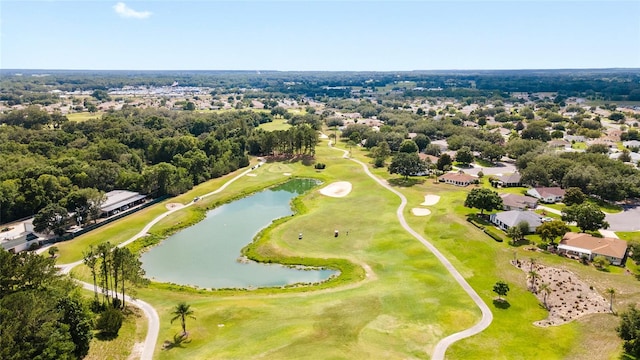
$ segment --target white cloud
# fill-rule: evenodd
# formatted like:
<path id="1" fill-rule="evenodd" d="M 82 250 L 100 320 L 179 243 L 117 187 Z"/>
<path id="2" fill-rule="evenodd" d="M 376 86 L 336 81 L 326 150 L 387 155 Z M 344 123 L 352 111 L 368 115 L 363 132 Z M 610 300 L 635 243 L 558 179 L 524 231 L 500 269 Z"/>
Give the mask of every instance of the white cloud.
<path id="1" fill-rule="evenodd" d="M 151 16 L 152 13 L 148 11 L 137 11 L 129 7 L 123 2 L 118 2 L 113 8 L 120 17 L 127 18 L 145 19 Z"/>

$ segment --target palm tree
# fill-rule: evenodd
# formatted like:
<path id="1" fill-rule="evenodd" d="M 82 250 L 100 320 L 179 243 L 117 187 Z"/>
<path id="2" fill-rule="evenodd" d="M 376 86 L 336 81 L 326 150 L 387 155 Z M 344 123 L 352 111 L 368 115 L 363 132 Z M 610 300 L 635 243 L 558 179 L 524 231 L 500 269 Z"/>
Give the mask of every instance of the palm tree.
<path id="1" fill-rule="evenodd" d="M 99 300 L 97 289 L 97 275 L 96 268 L 98 259 L 96 258 L 97 254 L 92 244 L 89 248 L 86 252 L 83 252 L 83 263 L 90 269 L 93 279 L 95 299 L 96 304 Z"/>
<path id="2" fill-rule="evenodd" d="M 543 301 L 545 308 L 549 309 L 548 308 L 547 301 L 547 296 L 551 293 L 551 289 L 548 283 L 542 283 L 539 288 L 539 290 L 543 292 Z"/>
<path id="3" fill-rule="evenodd" d="M 533 271 L 534 269 L 534 265 L 535 265 L 537 261 L 536 258 L 531 257 L 529 260 L 530 260 L 530 271 Z"/>
<path id="4" fill-rule="evenodd" d="M 535 271 L 533 270 L 528 273 L 532 283 L 531 287 L 531 291 L 535 293 L 537 293 L 536 289 L 536 285 L 537 279 L 541 276 Z"/>
<path id="5" fill-rule="evenodd" d="M 171 323 L 180 318 L 183 331 L 182 337 L 187 337 L 186 326 L 186 317 L 191 317 L 189 318 L 196 319 L 193 315 L 193 311 L 190 309 L 190 305 L 186 304 L 186 302 L 182 302 L 176 305 L 172 313 L 175 316 L 171 319 Z"/>
<path id="6" fill-rule="evenodd" d="M 605 291 L 610 295 L 610 311 L 613 312 L 613 301 L 615 293 L 615 289 L 611 288 L 609 288 Z"/>

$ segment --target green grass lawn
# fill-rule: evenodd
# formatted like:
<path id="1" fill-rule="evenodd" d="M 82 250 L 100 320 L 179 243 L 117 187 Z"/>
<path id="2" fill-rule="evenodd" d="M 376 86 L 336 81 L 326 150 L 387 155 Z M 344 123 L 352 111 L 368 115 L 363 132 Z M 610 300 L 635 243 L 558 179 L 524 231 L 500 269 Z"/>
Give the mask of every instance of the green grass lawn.
<path id="1" fill-rule="evenodd" d="M 434 345 L 445 336 L 469 327 L 480 319 L 479 310 L 432 254 L 398 225 L 395 212 L 400 200 L 365 175 L 359 165 L 342 157 L 342 153 L 328 148 L 325 140 L 317 149 L 317 160 L 328 165 L 322 172 L 299 163 L 272 163 L 257 169 L 254 177 L 243 177 L 220 194 L 202 200 L 200 211 L 284 179 L 284 172 L 290 172 L 295 176 L 320 178 L 326 184 L 336 181 L 351 181 L 353 191 L 345 198 L 330 198 L 312 190 L 295 203 L 299 213 L 268 228 L 254 251 L 261 256 L 292 259 L 347 260 L 355 267 L 354 274 L 361 274 L 356 269 L 371 269 L 366 277 L 357 276 L 334 287 L 320 286 L 289 289 L 205 291 L 188 289 L 180 286 L 153 284 L 138 291 L 138 297 L 152 304 L 161 316 L 161 328 L 155 359 L 258 358 L 288 359 L 295 358 L 386 359 L 429 358 Z M 476 211 L 462 206 L 469 188 L 462 188 L 435 182 L 433 178 L 420 178 L 412 187 L 396 187 L 409 199 L 404 215 L 411 226 L 429 240 L 445 255 L 489 305 L 494 314 L 494 322 L 482 333 L 452 345 L 446 356 L 451 359 L 537 358 L 552 359 L 570 358 L 610 359 L 620 355 L 620 342 L 612 329 L 617 321 L 609 315 L 593 315 L 563 326 L 544 328 L 534 327 L 533 322 L 546 317 L 546 312 L 526 287 L 525 274 L 508 263 L 514 258 L 536 257 L 540 263 L 569 269 L 602 292 L 610 286 L 617 289 L 616 306 L 623 306 L 640 296 L 637 280 L 621 271 L 602 272 L 567 259 L 497 242 L 466 221 L 466 215 Z M 187 320 L 190 342 L 169 350 L 161 350 L 161 344 L 180 332 L 180 325 L 169 321 L 171 309 L 181 300 L 192 306 L 196 320 Z M 193 220 L 198 214 L 195 208 L 162 221 L 150 230 L 155 234 L 166 234 Z M 494 307 L 492 287 L 497 280 L 505 280 L 512 288 L 507 297 L 510 307 L 505 309 Z M 420 207 L 427 193 L 441 196 L 440 202 L 430 207 L 431 215 L 420 217 L 412 215 L 411 208 Z M 218 187 L 207 183 L 170 202 L 185 201 Z M 141 219 L 128 217 L 119 222 L 121 232 L 136 226 Z M 367 163 L 371 161 L 362 150 L 353 149 L 353 156 Z M 395 178 L 382 169 L 371 169 L 375 174 L 387 180 Z M 80 267 L 73 274 L 86 279 L 88 271 Z M 332 236 L 334 228 L 350 235 Z M 304 241 L 296 240 L 301 228 L 305 235 Z M 86 246 L 91 241 L 83 239 L 76 247 Z M 212 181 L 219 186 L 225 179 Z M 118 234 L 101 237 L 110 240 Z"/>
<path id="2" fill-rule="evenodd" d="M 586 150 L 587 148 L 587 144 L 583 142 L 574 142 L 576 143 L 572 143 L 571 148 L 573 149 L 582 150 Z"/>
<path id="3" fill-rule="evenodd" d="M 273 122 L 260 124 L 259 127 L 260 128 L 266 131 L 286 130 L 291 127 L 291 125 L 287 123 L 287 119 L 275 119 L 272 121 Z"/>
<path id="4" fill-rule="evenodd" d="M 103 112 L 90 113 L 91 112 L 79 112 L 75 113 L 70 113 L 65 116 L 70 120 L 68 121 L 78 122 L 82 122 L 91 119 L 101 118 L 103 114 Z"/>

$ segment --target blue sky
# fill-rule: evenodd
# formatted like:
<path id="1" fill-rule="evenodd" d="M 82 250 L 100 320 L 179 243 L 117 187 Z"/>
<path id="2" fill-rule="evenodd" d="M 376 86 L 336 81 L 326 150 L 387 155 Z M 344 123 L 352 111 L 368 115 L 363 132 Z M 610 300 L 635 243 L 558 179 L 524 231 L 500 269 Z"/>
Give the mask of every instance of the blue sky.
<path id="1" fill-rule="evenodd" d="M 45 69 L 204 70 L 314 70 L 387 71 L 455 69 L 527 69 L 640 67 L 640 1 L 447 1 L 265 1 L 107 1 L 101 0 L 59 1 L 0 0 L 0 68 Z"/>

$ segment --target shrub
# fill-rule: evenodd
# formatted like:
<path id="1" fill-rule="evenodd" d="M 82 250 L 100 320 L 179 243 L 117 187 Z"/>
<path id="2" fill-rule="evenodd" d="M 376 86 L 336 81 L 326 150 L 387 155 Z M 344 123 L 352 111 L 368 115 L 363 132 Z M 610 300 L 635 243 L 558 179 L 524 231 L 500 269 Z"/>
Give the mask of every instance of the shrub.
<path id="1" fill-rule="evenodd" d="M 108 307 L 100 316 L 97 321 L 96 327 L 103 333 L 108 335 L 117 336 L 120 329 L 122 325 L 124 319 L 124 315 L 120 311 L 112 307 Z"/>

